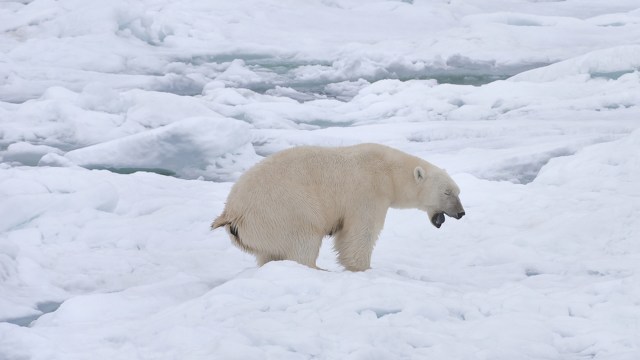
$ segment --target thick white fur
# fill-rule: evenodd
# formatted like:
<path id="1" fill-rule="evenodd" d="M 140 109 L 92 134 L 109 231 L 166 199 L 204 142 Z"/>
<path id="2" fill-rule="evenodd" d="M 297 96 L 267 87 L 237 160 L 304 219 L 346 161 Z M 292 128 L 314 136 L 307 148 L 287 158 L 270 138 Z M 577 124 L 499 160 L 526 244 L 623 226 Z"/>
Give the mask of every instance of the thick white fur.
<path id="1" fill-rule="evenodd" d="M 440 211 L 452 216 L 464 211 L 458 197 L 459 188 L 446 172 L 423 160 L 389 147 L 375 144 L 362 144 L 356 146 L 332 148 L 316 147 L 298 147 L 279 152 L 265 159 L 242 175 L 230 191 L 224 211 L 212 224 L 212 228 L 224 226 L 236 245 L 256 256 L 259 266 L 273 260 L 292 260 L 314 268 L 322 240 L 327 235 L 335 236 L 335 247 L 340 262 L 347 270 L 360 271 L 370 268 L 372 250 L 382 228 L 389 208 L 414 208 L 426 211 L 430 218 Z"/>

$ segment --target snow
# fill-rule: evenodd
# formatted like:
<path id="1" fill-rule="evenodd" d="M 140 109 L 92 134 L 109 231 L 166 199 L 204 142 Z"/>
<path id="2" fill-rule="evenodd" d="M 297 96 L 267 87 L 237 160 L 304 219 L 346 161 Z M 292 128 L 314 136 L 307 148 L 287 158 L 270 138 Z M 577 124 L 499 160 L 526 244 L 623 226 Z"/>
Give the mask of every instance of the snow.
<path id="1" fill-rule="evenodd" d="M 0 4 L 0 360 L 29 359 L 567 359 L 634 360 L 640 358 L 640 150 L 640 4 L 635 0 L 497 1 L 475 2 L 451 0 L 375 1 L 336 0 L 227 2 L 20 0 Z M 316 271 L 291 262 L 274 262 L 257 269 L 253 258 L 234 247 L 223 231 L 209 231 L 209 223 L 219 214 L 234 180 L 264 156 L 299 144 L 338 146 L 372 141 L 396 147 L 446 168 L 459 185 L 467 216 L 436 230 L 418 210 L 391 210 L 373 255 L 372 269 L 362 273 L 345 272 L 337 263 L 327 238 L 317 264 L 329 271 Z"/>

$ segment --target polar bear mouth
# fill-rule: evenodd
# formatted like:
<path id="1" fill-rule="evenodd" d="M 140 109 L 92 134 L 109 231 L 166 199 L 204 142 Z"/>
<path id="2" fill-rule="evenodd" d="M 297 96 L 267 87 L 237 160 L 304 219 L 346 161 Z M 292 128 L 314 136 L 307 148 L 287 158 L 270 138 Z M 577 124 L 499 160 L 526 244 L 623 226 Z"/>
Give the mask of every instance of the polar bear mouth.
<path id="1" fill-rule="evenodd" d="M 431 222 L 436 228 L 440 228 L 441 226 L 445 221 L 445 217 L 443 212 L 439 212 L 439 213 L 434 214 L 432 218 L 431 217 Z"/>

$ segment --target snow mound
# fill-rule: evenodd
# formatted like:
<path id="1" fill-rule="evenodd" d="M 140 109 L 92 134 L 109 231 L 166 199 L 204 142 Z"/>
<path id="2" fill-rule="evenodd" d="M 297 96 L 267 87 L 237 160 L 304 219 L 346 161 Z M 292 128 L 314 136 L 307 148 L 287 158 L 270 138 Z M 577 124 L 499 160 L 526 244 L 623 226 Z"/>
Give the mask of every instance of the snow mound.
<path id="1" fill-rule="evenodd" d="M 574 156 L 566 158 L 562 157 L 551 159 L 547 165 L 543 167 L 534 182 L 540 185 L 564 186 L 568 184 L 573 188 L 597 192 L 602 192 L 640 196 L 640 192 L 635 182 L 640 176 L 640 158 L 634 155 L 640 147 L 640 131 L 636 130 L 629 135 L 619 140 L 587 147 L 580 151 Z M 594 176 L 598 178 L 598 182 L 593 181 Z"/>
<path id="2" fill-rule="evenodd" d="M 0 151 L 0 161 L 23 165 L 32 166 L 37 165 L 41 158 L 45 155 L 50 153 L 61 154 L 62 151 L 54 147 L 43 145 L 36 145 L 26 142 L 17 142 L 9 145 L 5 151 Z"/>
<path id="3" fill-rule="evenodd" d="M 250 126 L 242 122 L 224 118 L 194 117 L 144 132 L 71 151 L 65 154 L 66 158 L 83 167 L 95 169 L 107 169 L 117 172 L 128 173 L 141 170 L 187 178 L 203 177 L 208 180 L 227 181 L 235 178 L 243 171 L 259 160 L 250 142 L 251 138 L 249 132 Z"/>
<path id="4" fill-rule="evenodd" d="M 631 45 L 627 46 L 621 46 L 590 52 L 584 55 L 565 60 L 548 66 L 523 72 L 508 79 L 514 81 L 544 82 L 553 81 L 563 78 L 578 75 L 588 75 L 593 78 L 598 77 L 617 79 L 624 74 L 640 70 L 640 45 Z"/>

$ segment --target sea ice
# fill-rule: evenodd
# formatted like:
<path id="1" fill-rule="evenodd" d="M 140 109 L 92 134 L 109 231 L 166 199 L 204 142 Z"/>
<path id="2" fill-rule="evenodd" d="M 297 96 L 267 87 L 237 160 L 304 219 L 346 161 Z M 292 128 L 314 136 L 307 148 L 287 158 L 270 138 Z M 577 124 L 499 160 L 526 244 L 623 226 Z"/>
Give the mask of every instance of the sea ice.
<path id="1" fill-rule="evenodd" d="M 308 1 L 254 0 L 235 2 L 144 0 L 19 0 L 0 5 L 0 359 L 426 359 L 566 359 L 635 360 L 640 358 L 640 188 L 640 49 L 640 6 L 637 0 L 496 1 L 475 3 L 450 0 L 312 0 Z M 345 272 L 337 263 L 328 238 L 317 263 L 329 271 L 317 271 L 285 260 L 257 268 L 253 258 L 233 246 L 224 231 L 210 231 L 210 222 L 221 212 L 234 180 L 264 156 L 297 145 L 339 146 L 373 141 L 398 148 L 446 168 L 460 186 L 467 217 L 436 230 L 420 210 L 391 210 L 373 255 L 372 270 L 360 273 Z"/>

